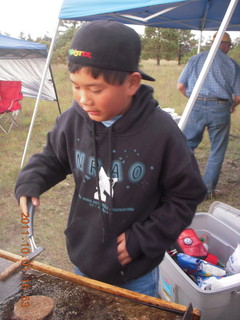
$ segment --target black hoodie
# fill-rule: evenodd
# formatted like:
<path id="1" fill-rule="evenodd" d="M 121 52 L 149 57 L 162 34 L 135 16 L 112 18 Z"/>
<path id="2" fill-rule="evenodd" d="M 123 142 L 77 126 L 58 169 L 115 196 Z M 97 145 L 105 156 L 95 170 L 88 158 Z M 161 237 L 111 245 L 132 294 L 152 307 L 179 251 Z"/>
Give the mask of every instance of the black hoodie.
<path id="1" fill-rule="evenodd" d="M 65 112 L 57 118 L 56 125 L 48 135 L 47 144 L 42 153 L 34 155 L 19 175 L 16 185 L 16 197 L 25 196 L 37 197 L 72 173 L 76 184 L 66 231 L 65 231 L 68 253 L 72 263 L 90 278 L 114 284 L 120 284 L 143 275 L 150 271 L 162 261 L 165 251 L 171 246 L 178 236 L 192 221 L 197 205 L 203 200 L 206 190 L 193 154 L 187 146 L 185 137 L 169 115 L 157 107 L 157 103 L 152 96 L 152 88 L 142 84 L 134 98 L 131 108 L 110 127 L 106 127 L 101 123 L 92 121 L 76 102 Z M 117 237 L 125 231 L 127 242 L 127 250 L 133 261 L 123 268 L 117 259 Z"/>

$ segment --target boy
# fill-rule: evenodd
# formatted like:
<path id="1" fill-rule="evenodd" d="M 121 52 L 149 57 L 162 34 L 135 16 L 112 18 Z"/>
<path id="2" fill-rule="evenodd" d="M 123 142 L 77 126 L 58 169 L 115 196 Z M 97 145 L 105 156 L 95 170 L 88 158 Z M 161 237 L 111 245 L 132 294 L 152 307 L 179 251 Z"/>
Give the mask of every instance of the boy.
<path id="1" fill-rule="evenodd" d="M 69 68 L 75 101 L 72 106 L 58 118 L 55 126 L 48 136 L 47 144 L 42 153 L 32 156 L 26 166 L 19 175 L 16 185 L 16 198 L 20 200 L 21 211 L 27 212 L 26 197 L 31 197 L 33 204 L 38 207 L 40 195 L 65 178 L 69 174 L 73 174 L 76 186 L 65 234 L 69 258 L 76 267 L 76 273 L 131 290 L 157 297 L 158 279 L 158 266 L 164 256 L 165 251 L 174 243 L 178 236 L 191 222 L 197 206 L 203 199 L 206 191 L 193 154 L 189 149 L 183 135 L 169 115 L 157 108 L 158 104 L 152 97 L 152 88 L 141 84 L 141 78 L 152 81 L 153 79 L 138 69 L 141 46 L 140 38 L 133 29 L 114 21 L 96 21 L 82 25 L 73 40 L 69 52 Z"/>

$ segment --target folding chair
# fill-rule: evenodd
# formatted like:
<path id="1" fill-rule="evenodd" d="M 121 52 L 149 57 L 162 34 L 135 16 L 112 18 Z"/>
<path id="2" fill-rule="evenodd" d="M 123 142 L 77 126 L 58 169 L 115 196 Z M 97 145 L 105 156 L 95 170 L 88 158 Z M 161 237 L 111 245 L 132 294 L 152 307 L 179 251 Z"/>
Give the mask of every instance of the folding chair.
<path id="1" fill-rule="evenodd" d="M 18 119 L 20 116 L 20 112 L 22 108 L 22 107 L 19 101 L 23 99 L 23 96 L 21 92 L 22 85 L 21 81 L 0 81 L 0 127 L 5 133 L 9 133 L 12 128 L 14 125 L 18 127 L 20 126 Z"/>

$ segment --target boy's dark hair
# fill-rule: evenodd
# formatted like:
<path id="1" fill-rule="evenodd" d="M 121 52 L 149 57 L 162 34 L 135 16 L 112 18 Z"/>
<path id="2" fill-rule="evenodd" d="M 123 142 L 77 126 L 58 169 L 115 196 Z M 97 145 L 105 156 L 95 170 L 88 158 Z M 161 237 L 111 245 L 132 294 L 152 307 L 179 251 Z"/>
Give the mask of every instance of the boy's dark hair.
<path id="1" fill-rule="evenodd" d="M 102 75 L 105 81 L 110 84 L 115 85 L 122 85 L 124 82 L 128 74 L 131 74 L 128 72 L 120 71 L 101 69 L 96 67 L 92 67 L 79 64 L 69 61 L 68 64 L 68 69 L 70 73 L 74 73 L 78 71 L 82 68 L 84 67 L 88 69 L 88 71 L 94 79 L 96 79 L 100 76 Z"/>

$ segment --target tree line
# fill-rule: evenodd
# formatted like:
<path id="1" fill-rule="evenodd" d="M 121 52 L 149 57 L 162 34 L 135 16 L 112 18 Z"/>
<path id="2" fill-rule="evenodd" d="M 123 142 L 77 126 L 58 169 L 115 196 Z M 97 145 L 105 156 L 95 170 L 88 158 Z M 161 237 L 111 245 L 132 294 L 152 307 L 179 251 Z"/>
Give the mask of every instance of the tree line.
<path id="1" fill-rule="evenodd" d="M 198 43 L 199 41 L 195 39 L 195 35 L 190 30 L 174 29 L 163 28 L 146 27 L 143 36 L 141 37 L 143 49 L 142 54 L 142 59 L 155 59 L 158 66 L 162 59 L 169 60 L 177 60 L 178 64 L 185 64 L 189 59 L 193 55 L 197 54 L 198 50 Z M 228 55 L 240 64 L 240 38 L 238 38 L 233 41 L 231 50 Z M 201 44 L 200 52 L 204 51 L 209 50 L 212 44 L 212 39 L 208 39 L 202 46 Z"/>
<path id="2" fill-rule="evenodd" d="M 145 27 L 144 33 L 140 36 L 142 44 L 142 52 L 141 59 L 146 60 L 151 59 L 155 60 L 157 65 L 160 65 L 161 60 L 176 60 L 179 65 L 187 62 L 191 56 L 197 54 L 198 41 L 195 39 L 195 35 L 190 30 L 186 30 L 165 28 Z M 51 62 L 54 64 L 65 64 L 67 59 L 67 53 L 72 39 L 77 30 L 85 22 L 73 21 L 60 21 L 60 25 Z M 240 37 L 234 40 L 232 48 L 228 55 L 240 64 Z M 38 37 L 35 42 L 43 43 L 49 47 L 52 39 L 47 35 L 43 37 Z M 210 49 L 212 42 L 209 38 L 201 48 L 201 52 Z M 21 32 L 19 38 L 32 41 L 30 34 L 26 36 Z"/>

